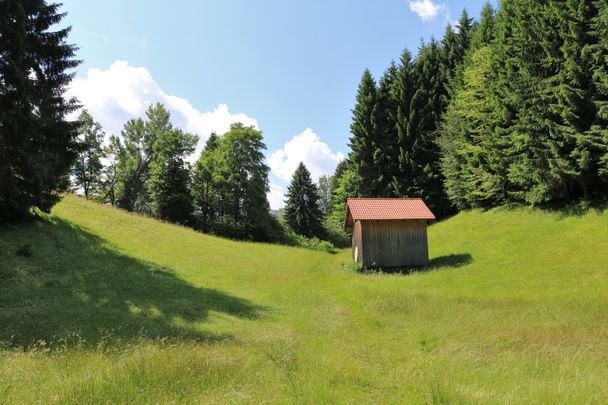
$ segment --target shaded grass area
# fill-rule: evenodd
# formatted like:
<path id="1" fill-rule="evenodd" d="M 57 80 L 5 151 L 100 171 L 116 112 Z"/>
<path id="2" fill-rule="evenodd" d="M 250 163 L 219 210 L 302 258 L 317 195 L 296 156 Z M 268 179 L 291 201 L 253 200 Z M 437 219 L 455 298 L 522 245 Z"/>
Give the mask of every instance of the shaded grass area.
<path id="1" fill-rule="evenodd" d="M 223 338 L 188 326 L 195 322 L 204 322 L 210 310 L 253 320 L 261 309 L 246 300 L 212 289 L 195 287 L 179 278 L 171 268 L 129 257 L 116 251 L 106 241 L 74 224 L 56 217 L 49 220 L 26 225 L 15 231 L 8 229 L 0 230 L 2 257 L 0 295 L 0 341 L 6 346 L 30 347 L 38 345 L 53 345 L 98 344 L 101 339 L 119 339 L 183 337 L 199 340 Z"/>
<path id="2" fill-rule="evenodd" d="M 48 221 L 0 231 L 0 333 L 5 344 L 0 350 L 0 403 L 56 402 L 69 403 L 603 403 L 608 396 L 608 214 L 592 210 L 574 215 L 518 208 L 466 212 L 429 227 L 431 266 L 424 271 L 401 274 L 377 273 L 367 274 L 345 271 L 351 261 L 349 249 L 336 254 L 263 244 L 233 242 L 132 215 L 69 196 L 55 208 Z M 61 340 L 77 331 L 79 337 L 68 344 Z"/>

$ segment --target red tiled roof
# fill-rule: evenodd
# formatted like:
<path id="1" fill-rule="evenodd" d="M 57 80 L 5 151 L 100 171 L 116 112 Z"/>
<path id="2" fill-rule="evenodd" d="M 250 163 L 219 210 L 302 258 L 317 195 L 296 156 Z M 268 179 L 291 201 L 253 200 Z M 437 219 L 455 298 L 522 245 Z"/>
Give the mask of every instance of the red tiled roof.
<path id="1" fill-rule="evenodd" d="M 421 198 L 349 198 L 347 201 L 347 217 L 349 210 L 353 220 L 390 220 L 413 219 L 435 219 L 435 217 Z"/>

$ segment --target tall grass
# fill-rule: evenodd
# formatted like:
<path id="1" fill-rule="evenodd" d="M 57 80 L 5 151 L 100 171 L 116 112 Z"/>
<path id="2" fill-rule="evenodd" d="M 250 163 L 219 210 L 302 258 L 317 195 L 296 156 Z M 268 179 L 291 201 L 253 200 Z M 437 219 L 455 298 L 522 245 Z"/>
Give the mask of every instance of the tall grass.
<path id="1" fill-rule="evenodd" d="M 351 270 L 349 250 L 331 253 L 263 244 L 233 242 L 136 216 L 68 195 L 46 221 L 0 229 L 0 403 L 387 403 L 603 403 L 608 394 L 608 214 L 591 211 L 581 215 L 519 208 L 467 212 L 429 228 L 431 266 L 428 270 L 407 274 L 359 273 Z"/>

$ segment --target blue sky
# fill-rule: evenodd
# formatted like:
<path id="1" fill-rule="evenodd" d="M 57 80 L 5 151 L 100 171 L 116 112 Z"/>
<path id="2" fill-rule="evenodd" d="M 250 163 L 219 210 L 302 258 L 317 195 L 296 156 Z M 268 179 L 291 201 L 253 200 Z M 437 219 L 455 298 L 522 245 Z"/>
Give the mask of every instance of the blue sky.
<path id="1" fill-rule="evenodd" d="M 77 96 L 109 132 L 116 133 L 126 119 L 140 114 L 150 102 L 160 101 L 170 106 L 176 125 L 198 134 L 204 140 L 212 130 L 222 133 L 235 120 L 255 125 L 264 132 L 271 173 L 272 193 L 268 196 L 274 209 L 281 205 L 281 194 L 295 166 L 303 159 L 315 177 L 332 171 L 337 161 L 348 152 L 349 125 L 358 82 L 364 69 L 368 67 L 377 78 L 393 58 L 397 59 L 404 48 L 416 51 L 422 39 L 441 38 L 448 21 L 455 22 L 465 6 L 471 16 L 477 17 L 484 1 L 387 0 L 365 1 L 326 0 L 304 1 L 269 0 L 174 1 L 110 0 L 100 2 L 64 0 L 63 10 L 68 12 L 65 22 L 72 26 L 71 41 L 79 46 L 78 57 L 83 60 L 70 93 Z"/>

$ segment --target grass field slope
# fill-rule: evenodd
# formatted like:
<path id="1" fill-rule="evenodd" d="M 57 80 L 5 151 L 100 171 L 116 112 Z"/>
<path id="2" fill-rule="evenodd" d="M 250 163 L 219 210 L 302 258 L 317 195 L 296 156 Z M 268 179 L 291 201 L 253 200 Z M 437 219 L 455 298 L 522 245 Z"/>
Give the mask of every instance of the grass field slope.
<path id="1" fill-rule="evenodd" d="M 465 212 L 429 228 L 431 268 L 409 274 L 362 274 L 350 271 L 350 251 L 331 253 L 280 246 L 229 241 L 107 207 L 68 195 L 46 219 L 22 225 L 0 228 L 0 403 L 455 403 L 603 403 L 608 397 L 608 213 L 592 211 L 577 215 L 520 208 Z"/>

